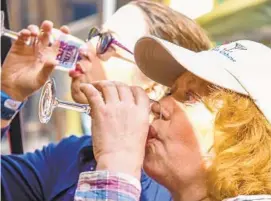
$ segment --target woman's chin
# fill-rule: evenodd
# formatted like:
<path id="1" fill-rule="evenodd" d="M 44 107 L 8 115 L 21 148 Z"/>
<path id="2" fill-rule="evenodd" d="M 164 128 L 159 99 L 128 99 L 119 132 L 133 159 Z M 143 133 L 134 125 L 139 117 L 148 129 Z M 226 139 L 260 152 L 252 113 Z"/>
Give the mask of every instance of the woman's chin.
<path id="1" fill-rule="evenodd" d="M 159 174 L 160 174 L 162 170 L 161 167 L 162 167 L 161 164 L 160 164 L 158 159 L 155 155 L 151 154 L 146 154 L 144 159 L 143 168 L 144 170 L 147 174 L 149 176 L 156 180 L 158 177 L 159 179 Z"/>
<path id="2" fill-rule="evenodd" d="M 147 139 L 145 147 L 146 154 L 152 154 L 152 155 L 156 153 L 157 139 L 153 138 L 151 139 Z"/>
<path id="3" fill-rule="evenodd" d="M 144 165 L 146 165 L 146 167 L 154 167 L 157 162 L 163 160 L 164 153 L 163 148 L 159 141 L 160 140 L 155 139 L 151 139 L 146 145 L 145 150 Z"/>
<path id="4" fill-rule="evenodd" d="M 149 176 L 152 175 L 152 174 L 154 170 L 155 162 L 154 158 L 153 158 L 149 155 L 145 155 L 144 161 L 143 164 L 143 168 L 145 172 L 146 170 L 146 172 Z"/>

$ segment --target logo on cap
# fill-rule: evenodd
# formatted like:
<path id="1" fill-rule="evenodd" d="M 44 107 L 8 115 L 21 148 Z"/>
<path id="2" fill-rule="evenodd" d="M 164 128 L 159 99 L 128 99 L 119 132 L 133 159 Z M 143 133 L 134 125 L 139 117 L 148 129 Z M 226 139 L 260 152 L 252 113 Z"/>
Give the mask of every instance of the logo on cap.
<path id="1" fill-rule="evenodd" d="M 224 50 L 229 52 L 233 52 L 237 50 L 247 50 L 247 48 L 241 44 L 239 43 L 235 43 L 235 46 L 231 48 L 224 48 Z"/>
<path id="2" fill-rule="evenodd" d="M 247 48 L 241 44 L 239 43 L 234 43 L 233 45 L 235 46 L 231 47 L 220 48 L 224 46 L 224 45 L 219 46 L 214 48 L 214 49 L 211 50 L 214 51 L 218 52 L 223 55 L 229 59 L 234 62 L 236 62 L 236 60 L 232 55 L 231 53 L 241 50 L 247 50 Z"/>

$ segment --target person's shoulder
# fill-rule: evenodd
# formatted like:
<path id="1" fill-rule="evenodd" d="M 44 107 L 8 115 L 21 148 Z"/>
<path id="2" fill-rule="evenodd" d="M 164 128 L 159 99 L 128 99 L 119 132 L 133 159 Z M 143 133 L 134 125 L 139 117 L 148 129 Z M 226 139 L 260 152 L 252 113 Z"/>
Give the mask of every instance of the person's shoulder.
<path id="1" fill-rule="evenodd" d="M 28 152 L 19 156 L 23 157 L 21 158 L 35 158 L 39 157 L 40 158 L 47 157 L 61 159 L 61 157 L 66 156 L 71 156 L 76 155 L 82 150 L 86 147 L 92 147 L 92 140 L 91 136 L 83 136 L 79 137 L 74 135 L 71 135 L 71 136 L 64 138 L 59 142 L 54 142 L 44 146 L 42 148 L 38 149 L 33 152 Z"/>
<path id="2" fill-rule="evenodd" d="M 56 163 L 59 167 L 66 167 L 72 164 L 76 164 L 80 158 L 80 157 L 85 155 L 84 150 L 88 149 L 91 156 L 92 152 L 92 140 L 91 136 L 82 136 L 80 137 L 72 135 L 70 136 L 62 139 L 60 142 L 56 143 L 51 143 L 48 145 L 42 148 L 42 150 L 36 150 L 33 154 L 27 155 L 28 159 L 32 156 L 35 160 L 38 158 L 43 158 L 44 161 L 46 161 L 55 167 Z"/>
<path id="3" fill-rule="evenodd" d="M 64 138 L 58 143 L 58 147 L 59 145 L 66 146 L 74 146 L 78 144 L 82 144 L 86 146 L 89 146 L 91 144 L 92 140 L 91 136 L 87 135 L 81 136 L 80 137 L 73 135 L 72 134 L 71 136 Z"/>
<path id="4" fill-rule="evenodd" d="M 66 138 L 64 138 L 58 143 L 53 143 L 49 145 L 51 149 L 55 149 L 59 151 L 65 151 L 66 153 L 69 152 L 76 152 L 81 150 L 86 147 L 91 147 L 92 145 L 92 137 L 87 135 L 78 137 L 79 136 L 72 135 Z"/>

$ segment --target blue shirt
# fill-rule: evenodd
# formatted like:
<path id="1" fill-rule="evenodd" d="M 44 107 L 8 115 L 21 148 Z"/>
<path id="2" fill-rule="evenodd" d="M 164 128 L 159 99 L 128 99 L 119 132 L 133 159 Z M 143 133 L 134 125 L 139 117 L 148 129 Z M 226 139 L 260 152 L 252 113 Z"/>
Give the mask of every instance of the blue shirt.
<path id="1" fill-rule="evenodd" d="M 95 170 L 96 164 L 92 150 L 92 140 L 91 136 L 78 137 L 72 136 L 71 137 L 64 139 L 58 144 L 50 144 L 41 150 L 37 150 L 33 153 L 28 153 L 21 155 L 5 155 L 1 156 L 1 178 L 2 200 L 13 201 L 73 201 L 79 175 L 83 171 Z M 167 189 L 160 185 L 149 177 L 144 172 L 142 173 L 141 182 L 142 186 L 141 201 L 168 201 L 172 199 Z"/>

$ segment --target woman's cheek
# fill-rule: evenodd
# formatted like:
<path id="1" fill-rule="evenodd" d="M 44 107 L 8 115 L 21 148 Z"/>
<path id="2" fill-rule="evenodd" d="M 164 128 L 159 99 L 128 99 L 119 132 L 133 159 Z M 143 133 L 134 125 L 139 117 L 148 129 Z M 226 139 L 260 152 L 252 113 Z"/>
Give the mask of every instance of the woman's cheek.
<path id="1" fill-rule="evenodd" d="M 127 84 L 131 84 L 132 83 L 133 73 L 133 68 L 136 66 L 119 58 L 117 58 L 111 57 L 109 60 L 101 62 L 104 68 L 106 76 L 108 80 L 113 80 L 123 82 Z"/>
<path id="2" fill-rule="evenodd" d="M 213 125 L 214 119 L 214 114 L 213 114 L 207 109 L 203 103 L 199 102 L 185 107 L 185 110 L 195 132 L 200 145 L 203 156 L 204 155 L 208 154 L 209 149 L 213 146 L 213 142 L 214 138 L 213 129 L 214 123 Z"/>

